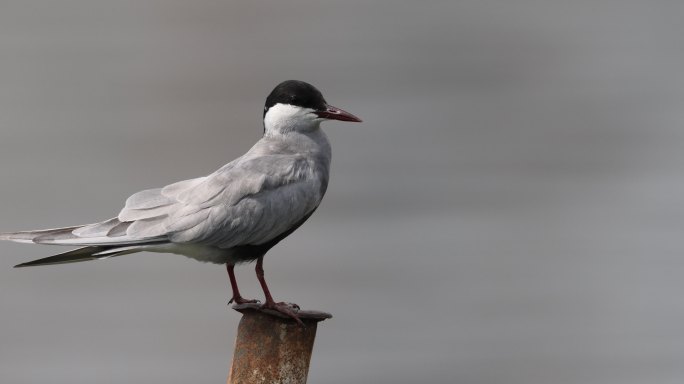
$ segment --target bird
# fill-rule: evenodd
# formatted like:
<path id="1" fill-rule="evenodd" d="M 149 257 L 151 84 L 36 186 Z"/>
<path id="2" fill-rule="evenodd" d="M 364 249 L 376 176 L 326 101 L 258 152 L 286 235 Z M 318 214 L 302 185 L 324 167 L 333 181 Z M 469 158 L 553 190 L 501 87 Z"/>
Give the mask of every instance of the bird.
<path id="1" fill-rule="evenodd" d="M 58 228 L 0 233 L 0 239 L 22 243 L 73 246 L 78 248 L 48 257 L 20 264 L 14 267 L 28 267 L 89 261 L 142 252 L 156 252 L 182 255 L 199 261 L 226 265 L 232 293 L 229 304 L 259 303 L 261 309 L 278 312 L 302 324 L 296 313 L 299 308 L 296 304 L 275 301 L 265 281 L 263 265 L 264 256 L 273 247 L 301 226 L 317 209 L 327 189 L 330 173 L 331 147 L 328 139 L 320 126 L 323 121 L 363 122 L 359 118 L 341 109 L 328 104 L 318 89 L 303 81 L 289 80 L 278 84 L 266 98 L 263 115 L 263 135 L 246 153 L 206 176 L 180 181 L 158 188 L 143 190 L 130 196 L 116 217 L 95 223 Z M 256 261 L 255 273 L 265 296 L 264 304 L 243 298 L 238 287 L 234 271 L 235 265 Z"/>

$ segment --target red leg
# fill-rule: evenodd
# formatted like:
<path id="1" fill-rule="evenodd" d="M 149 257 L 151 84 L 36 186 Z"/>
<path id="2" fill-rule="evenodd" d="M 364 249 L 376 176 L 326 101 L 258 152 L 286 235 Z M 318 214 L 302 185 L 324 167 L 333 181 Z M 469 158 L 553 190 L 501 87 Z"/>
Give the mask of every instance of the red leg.
<path id="1" fill-rule="evenodd" d="M 270 309 L 284 314 L 292 318 L 303 327 L 304 325 L 295 312 L 290 308 L 300 309 L 296 304 L 290 304 L 283 302 L 276 303 L 273 298 L 267 285 L 264 277 L 263 262 L 263 256 L 258 258 L 255 269 L 258 280 L 264 292 L 265 298 L 265 302 L 262 306 L 262 309 Z"/>
<path id="2" fill-rule="evenodd" d="M 240 293 L 238 288 L 237 283 L 234 272 L 234 265 L 227 264 L 227 270 L 229 277 L 231 286 L 233 293 L 233 295 L 228 304 L 235 302 L 237 304 L 254 303 L 258 303 L 258 300 L 247 300 L 243 298 Z"/>

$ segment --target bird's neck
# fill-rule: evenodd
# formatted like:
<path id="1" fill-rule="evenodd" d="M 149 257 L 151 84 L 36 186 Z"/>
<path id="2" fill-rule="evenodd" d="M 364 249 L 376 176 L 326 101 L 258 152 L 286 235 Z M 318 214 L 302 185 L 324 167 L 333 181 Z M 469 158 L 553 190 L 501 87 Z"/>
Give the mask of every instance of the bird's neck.
<path id="1" fill-rule="evenodd" d="M 274 136 L 287 135 L 293 133 L 307 133 L 320 130 L 320 121 L 303 121 L 296 119 L 279 119 L 275 120 L 265 120 L 264 125 L 264 136 Z"/>
<path id="2" fill-rule="evenodd" d="M 329 163 L 330 159 L 331 149 L 327 136 L 320 127 L 312 130 L 303 132 L 299 131 L 280 132 L 276 131 L 267 131 L 256 147 L 258 152 L 267 152 L 271 154 L 305 154 L 319 159 L 325 163 Z"/>

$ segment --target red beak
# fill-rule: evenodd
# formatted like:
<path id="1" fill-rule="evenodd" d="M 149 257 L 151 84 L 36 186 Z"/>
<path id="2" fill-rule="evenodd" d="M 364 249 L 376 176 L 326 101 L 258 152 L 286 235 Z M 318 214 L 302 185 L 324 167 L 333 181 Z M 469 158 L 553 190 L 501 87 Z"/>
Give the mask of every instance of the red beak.
<path id="1" fill-rule="evenodd" d="M 343 121 L 352 122 L 362 122 L 362 120 L 348 112 L 333 106 L 327 105 L 326 110 L 319 111 L 315 111 L 315 113 L 318 117 L 328 119 Z"/>

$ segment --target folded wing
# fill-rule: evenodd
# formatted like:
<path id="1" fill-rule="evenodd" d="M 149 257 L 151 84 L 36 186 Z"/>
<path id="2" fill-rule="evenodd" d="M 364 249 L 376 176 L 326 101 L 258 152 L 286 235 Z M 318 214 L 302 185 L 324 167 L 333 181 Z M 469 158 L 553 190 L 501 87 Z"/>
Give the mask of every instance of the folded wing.
<path id="1" fill-rule="evenodd" d="M 46 230 L 13 232 L 0 234 L 0 239 L 27 243 L 116 247 L 164 242 L 185 243 L 195 243 L 223 248 L 229 248 L 239 245 L 264 243 L 276 237 L 297 223 L 318 206 L 327 180 L 317 175 L 305 157 L 294 155 L 266 155 L 253 158 L 239 158 L 208 176 L 179 182 L 160 188 L 141 191 L 128 198 L 124 207 L 117 217 L 99 223 Z"/>

